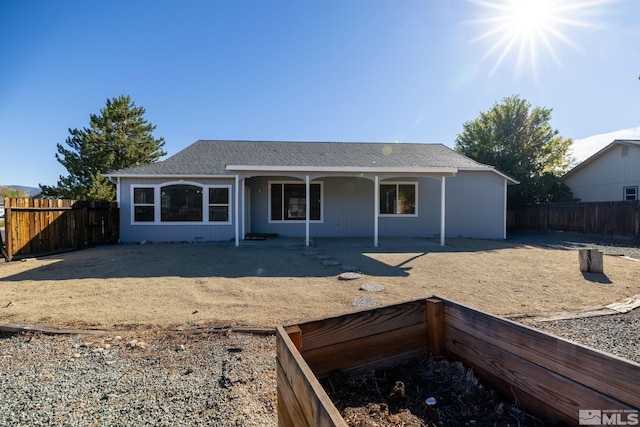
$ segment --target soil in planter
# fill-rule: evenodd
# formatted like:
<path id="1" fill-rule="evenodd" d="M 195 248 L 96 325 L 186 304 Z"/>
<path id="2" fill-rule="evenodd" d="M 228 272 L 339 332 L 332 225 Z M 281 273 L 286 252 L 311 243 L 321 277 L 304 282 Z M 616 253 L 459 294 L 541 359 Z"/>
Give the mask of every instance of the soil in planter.
<path id="1" fill-rule="evenodd" d="M 364 375 L 350 377 L 340 371 L 334 371 L 321 380 L 322 385 L 349 426 L 363 427 L 376 426 L 511 426 L 545 426 L 540 420 L 527 414 L 516 405 L 500 398 L 495 391 L 484 386 L 472 371 L 459 362 L 453 362 L 440 358 L 421 358 L 412 360 L 400 365 L 374 371 Z"/>

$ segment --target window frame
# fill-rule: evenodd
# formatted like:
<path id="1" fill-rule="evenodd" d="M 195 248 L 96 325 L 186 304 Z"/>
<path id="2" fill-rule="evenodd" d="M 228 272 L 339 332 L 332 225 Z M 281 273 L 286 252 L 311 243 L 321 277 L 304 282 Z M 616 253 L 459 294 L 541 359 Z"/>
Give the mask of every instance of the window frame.
<path id="1" fill-rule="evenodd" d="M 638 197 L 638 186 L 627 186 L 623 187 L 623 200 L 626 201 L 634 201 L 639 200 Z M 633 190 L 633 199 L 628 198 L 628 194 L 627 191 L 629 190 Z"/>
<path id="2" fill-rule="evenodd" d="M 205 184 L 197 182 L 187 181 L 172 181 L 153 184 L 132 184 L 130 187 L 130 199 L 131 203 L 130 214 L 130 225 L 161 225 L 165 226 L 170 225 L 204 225 L 221 226 L 233 224 L 233 216 L 234 202 L 233 197 L 232 184 Z M 162 188 L 173 185 L 188 185 L 198 187 L 202 190 L 202 220 L 198 221 L 162 221 L 161 208 L 162 210 L 162 203 L 161 198 Z M 225 188 L 228 192 L 228 221 L 210 221 L 209 209 L 210 205 L 209 200 L 209 190 L 213 188 Z M 135 203 L 135 190 L 140 188 L 149 189 L 153 188 L 154 192 L 154 221 L 135 221 L 135 208 L 142 205 Z M 151 204 L 147 204 L 143 206 L 151 206 Z"/>
<path id="3" fill-rule="evenodd" d="M 160 198 L 159 202 L 160 208 L 160 222 L 164 224 L 173 223 L 203 223 L 205 219 L 204 211 L 205 201 L 205 190 L 203 186 L 197 185 L 190 183 L 181 182 L 162 185 L 159 189 L 160 193 Z M 173 187 L 190 187 L 187 191 L 195 191 L 199 196 L 199 200 L 195 200 L 200 204 L 199 210 L 195 209 L 186 213 L 185 216 L 192 215 L 198 215 L 200 219 L 163 219 L 166 217 L 170 218 L 177 215 L 173 210 L 179 207 L 181 210 L 185 207 L 190 209 L 188 201 L 192 198 L 186 197 L 187 203 L 186 205 L 171 205 L 165 206 L 165 200 L 163 195 L 166 189 L 172 188 Z M 178 200 L 182 199 L 179 193 L 177 194 Z M 167 209 L 173 207 L 172 210 L 167 211 Z M 167 200 L 171 201 L 170 196 Z"/>
<path id="4" fill-rule="evenodd" d="M 132 206 L 132 214 L 131 218 L 132 222 L 139 223 L 154 223 L 156 220 L 156 214 L 157 210 L 155 202 L 157 199 L 155 188 L 152 186 L 136 186 L 132 188 L 131 196 Z M 136 220 L 136 207 L 153 207 L 153 220 Z M 153 203 L 136 203 L 136 190 L 152 190 L 153 194 Z"/>
<path id="5" fill-rule="evenodd" d="M 418 191 L 419 187 L 417 181 L 383 181 L 379 182 L 378 189 L 380 197 L 379 198 L 379 202 L 377 208 L 379 217 L 390 217 L 397 218 L 401 217 L 403 218 L 418 217 L 419 194 Z M 414 212 L 406 214 L 404 213 L 382 213 L 380 204 L 382 203 L 382 192 L 381 190 L 382 186 L 392 186 L 392 185 L 396 187 L 396 191 L 395 202 L 396 203 L 395 210 L 399 212 L 399 199 L 397 196 L 399 193 L 399 186 L 410 185 L 414 187 Z"/>
<path id="6" fill-rule="evenodd" d="M 207 223 L 220 224 L 231 224 L 232 210 L 232 185 L 211 185 L 206 188 L 207 198 L 207 210 L 206 208 Z M 212 189 L 227 189 L 227 204 L 216 203 L 212 203 L 210 199 L 210 193 Z M 219 207 L 222 206 L 227 206 L 227 221 L 216 221 L 211 219 L 210 211 L 211 207 Z M 203 201 L 203 210 L 205 205 Z"/>
<path id="7" fill-rule="evenodd" d="M 267 213 L 268 223 L 278 224 L 299 223 L 306 223 L 306 218 L 298 219 L 285 219 L 285 188 L 286 185 L 299 185 L 306 186 L 305 181 L 279 180 L 268 180 L 268 194 Z M 278 184 L 282 186 L 282 203 L 281 207 L 282 219 L 272 219 L 272 185 L 278 185 Z M 309 186 L 319 185 L 320 199 L 319 214 L 320 212 L 320 219 L 309 219 L 310 223 L 324 223 L 324 185 L 323 181 L 311 181 Z"/>

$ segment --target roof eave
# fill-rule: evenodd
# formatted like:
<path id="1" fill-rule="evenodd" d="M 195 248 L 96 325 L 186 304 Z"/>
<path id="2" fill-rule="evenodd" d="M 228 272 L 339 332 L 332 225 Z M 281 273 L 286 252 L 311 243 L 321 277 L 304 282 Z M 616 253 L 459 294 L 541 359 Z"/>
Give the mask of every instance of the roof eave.
<path id="1" fill-rule="evenodd" d="M 492 172 L 506 179 L 509 185 L 513 185 L 520 184 L 520 181 L 500 171 L 493 167 L 462 167 L 458 169 L 461 171 L 477 171 Z"/>
<path id="2" fill-rule="evenodd" d="M 562 176 L 559 180 L 563 180 L 565 179 L 597 159 L 616 145 L 623 145 L 636 146 L 640 145 L 640 140 L 632 140 L 616 139 L 601 149 L 578 164 Z"/>
<path id="3" fill-rule="evenodd" d="M 233 175 L 218 175 L 196 174 L 151 174 L 147 173 L 143 174 L 123 173 L 124 174 L 114 173 L 109 173 L 101 175 L 108 178 L 161 178 L 165 179 L 167 178 L 180 179 L 189 178 L 193 179 L 204 178 L 231 178 Z"/>
<path id="4" fill-rule="evenodd" d="M 352 166 L 344 167 L 332 166 L 328 167 L 320 166 L 277 166 L 255 165 L 227 165 L 226 169 L 231 172 L 310 172 L 314 173 L 323 172 L 367 173 L 431 173 L 454 174 L 460 169 L 455 167 L 360 167 Z"/>

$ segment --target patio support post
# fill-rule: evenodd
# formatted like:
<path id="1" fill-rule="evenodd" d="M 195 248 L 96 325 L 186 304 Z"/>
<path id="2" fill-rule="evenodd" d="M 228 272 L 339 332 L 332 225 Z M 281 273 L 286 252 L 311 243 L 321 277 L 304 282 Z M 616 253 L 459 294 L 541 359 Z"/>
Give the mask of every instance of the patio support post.
<path id="1" fill-rule="evenodd" d="M 240 212 L 242 213 L 241 218 L 241 234 L 242 236 L 246 236 L 246 229 L 245 220 L 246 216 L 245 214 L 246 208 L 245 204 L 246 200 L 246 179 L 243 177 L 241 181 L 242 189 L 242 209 Z"/>
<path id="2" fill-rule="evenodd" d="M 379 176 L 376 175 L 374 178 L 374 247 L 378 247 L 378 238 L 379 216 Z"/>
<path id="3" fill-rule="evenodd" d="M 240 242 L 239 241 L 239 193 L 240 179 L 239 175 L 235 175 L 235 201 L 234 205 L 235 227 L 235 247 L 239 247 Z"/>
<path id="4" fill-rule="evenodd" d="M 306 174 L 305 179 L 306 202 L 305 211 L 305 226 L 306 230 L 305 239 L 305 246 L 310 246 L 310 235 L 309 237 L 310 229 L 310 176 Z"/>
<path id="5" fill-rule="evenodd" d="M 441 213 L 440 236 L 440 246 L 445 246 L 445 210 L 446 212 L 445 205 L 446 200 L 445 193 L 445 176 L 441 176 Z"/>
<path id="6" fill-rule="evenodd" d="M 505 177 L 504 184 L 504 224 L 503 239 L 505 239 L 506 241 L 507 235 L 507 200 L 508 182 L 506 178 Z"/>

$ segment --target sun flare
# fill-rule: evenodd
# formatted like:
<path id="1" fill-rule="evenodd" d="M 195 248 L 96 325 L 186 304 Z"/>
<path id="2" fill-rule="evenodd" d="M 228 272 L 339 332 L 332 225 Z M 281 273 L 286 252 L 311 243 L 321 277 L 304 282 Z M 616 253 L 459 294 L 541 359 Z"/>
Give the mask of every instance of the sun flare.
<path id="1" fill-rule="evenodd" d="M 520 71 L 524 68 L 530 69 L 535 73 L 540 57 L 543 53 L 548 54 L 559 66 L 561 62 L 557 46 L 565 45 L 577 50 L 581 50 L 569 35 L 570 29 L 574 27 L 593 28 L 597 26 L 585 18 L 585 11 L 615 0 L 468 0 L 482 7 L 483 15 L 471 22 L 488 28 L 471 42 L 490 40 L 490 45 L 482 58 L 498 56 L 490 74 L 494 74 L 510 55 L 517 55 L 516 71 Z"/>

